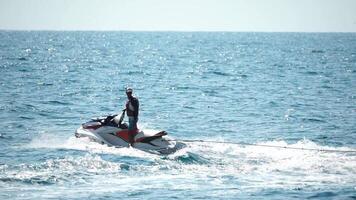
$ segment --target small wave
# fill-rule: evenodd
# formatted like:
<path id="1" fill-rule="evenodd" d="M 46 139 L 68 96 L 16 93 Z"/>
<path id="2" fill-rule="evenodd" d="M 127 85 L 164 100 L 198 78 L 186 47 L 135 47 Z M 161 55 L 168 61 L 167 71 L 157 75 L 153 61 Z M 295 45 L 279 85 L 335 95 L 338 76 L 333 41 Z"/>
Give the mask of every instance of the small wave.
<path id="1" fill-rule="evenodd" d="M 321 50 L 312 50 L 311 53 L 325 53 L 325 51 Z"/>
<path id="2" fill-rule="evenodd" d="M 13 139 L 13 137 L 8 135 L 5 133 L 0 133 L 0 139 L 4 139 L 5 140 L 9 139 Z M 0 162 L 0 164 L 1 164 L 1 163 Z"/>
<path id="3" fill-rule="evenodd" d="M 145 75 L 145 72 L 143 71 L 126 71 L 128 72 L 123 72 L 123 74 L 128 75 Z"/>
<path id="4" fill-rule="evenodd" d="M 34 110 L 38 109 L 35 107 L 37 106 L 35 106 L 31 104 L 25 104 L 23 105 L 27 107 L 26 108 Z"/>
<path id="5" fill-rule="evenodd" d="M 211 59 L 208 59 L 204 60 L 197 62 L 203 64 L 208 63 L 216 63 L 216 61 Z"/>
<path id="6" fill-rule="evenodd" d="M 223 76 L 231 76 L 231 74 L 223 72 L 215 71 L 214 71 L 211 73 L 216 75 Z"/>
<path id="7" fill-rule="evenodd" d="M 30 70 L 28 69 L 22 68 L 18 70 L 21 72 L 30 72 Z"/>
<path id="8" fill-rule="evenodd" d="M 339 194 L 329 191 L 325 192 L 321 192 L 313 195 L 307 198 L 310 199 L 318 199 L 331 198 L 336 196 Z"/>
<path id="9" fill-rule="evenodd" d="M 317 75 L 320 73 L 313 71 L 308 71 L 303 74 L 310 75 Z"/>
<path id="10" fill-rule="evenodd" d="M 247 78 L 249 76 L 247 75 L 243 74 L 239 76 L 242 78 Z"/>
<path id="11" fill-rule="evenodd" d="M 183 154 L 178 154 L 174 155 L 173 160 L 175 160 L 183 164 L 208 164 L 209 162 L 209 160 L 198 154 L 193 153 L 189 152 L 187 152 Z M 169 158 L 172 159 L 172 157 L 167 157 L 169 160 Z"/>
<path id="12" fill-rule="evenodd" d="M 19 116 L 20 119 L 29 120 L 34 119 L 34 117 L 23 116 Z"/>
<path id="13" fill-rule="evenodd" d="M 332 89 L 333 87 L 329 85 L 322 85 L 321 87 L 325 89 Z"/>
<path id="14" fill-rule="evenodd" d="M 6 178 L 8 177 L 0 178 L 1 183 L 2 182 L 10 182 L 10 183 L 14 182 L 18 182 L 28 184 L 47 185 L 51 185 L 56 183 L 57 182 L 57 178 L 54 176 L 50 176 L 52 177 L 39 177 L 21 178 Z"/>
<path id="15" fill-rule="evenodd" d="M 37 85 L 46 86 L 52 86 L 55 84 L 51 83 L 40 82 L 38 83 L 37 84 Z"/>
<path id="16" fill-rule="evenodd" d="M 314 122 L 319 123 L 326 123 L 326 121 L 322 119 L 316 118 L 303 118 L 302 121 Z"/>
<path id="17" fill-rule="evenodd" d="M 60 101 L 54 100 L 53 100 L 46 102 L 46 103 L 54 105 L 70 105 L 70 103 Z"/>
<path id="18" fill-rule="evenodd" d="M 179 86 L 174 88 L 177 90 L 184 90 L 193 89 L 191 87 L 187 86 Z"/>

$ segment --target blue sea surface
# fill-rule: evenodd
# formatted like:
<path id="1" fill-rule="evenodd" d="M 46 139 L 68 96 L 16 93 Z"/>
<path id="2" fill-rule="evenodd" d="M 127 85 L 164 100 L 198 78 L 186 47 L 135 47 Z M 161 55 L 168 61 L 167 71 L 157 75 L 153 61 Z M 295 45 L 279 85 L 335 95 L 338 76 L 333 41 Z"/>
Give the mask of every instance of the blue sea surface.
<path id="1" fill-rule="evenodd" d="M 249 33 L 217 32 L 58 32 L 36 31 L 0 31 L 0 187 L 0 199 L 227 199 L 356 199 L 356 33 Z M 92 142 L 84 138 L 74 138 L 74 132 L 80 125 L 91 118 L 120 112 L 126 100 L 125 86 L 132 86 L 140 102 L 139 128 L 145 130 L 166 130 L 171 137 L 180 140 L 198 140 L 187 143 L 187 147 L 171 155 L 157 155 L 130 148 L 114 148 Z M 317 151 L 300 149 L 320 149 L 333 151 Z M 244 145 L 231 143 L 245 143 L 257 145 Z M 279 146 L 288 148 L 276 148 L 267 146 Z"/>

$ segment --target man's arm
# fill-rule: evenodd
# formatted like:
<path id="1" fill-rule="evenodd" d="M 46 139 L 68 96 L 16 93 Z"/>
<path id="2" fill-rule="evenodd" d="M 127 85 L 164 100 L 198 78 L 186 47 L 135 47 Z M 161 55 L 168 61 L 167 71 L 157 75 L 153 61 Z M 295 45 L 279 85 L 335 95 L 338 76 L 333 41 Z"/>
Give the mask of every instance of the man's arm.
<path id="1" fill-rule="evenodd" d="M 139 101 L 136 97 L 135 100 L 133 102 L 134 105 L 133 105 L 135 109 L 134 113 L 134 117 L 136 117 L 137 119 L 139 112 Z"/>

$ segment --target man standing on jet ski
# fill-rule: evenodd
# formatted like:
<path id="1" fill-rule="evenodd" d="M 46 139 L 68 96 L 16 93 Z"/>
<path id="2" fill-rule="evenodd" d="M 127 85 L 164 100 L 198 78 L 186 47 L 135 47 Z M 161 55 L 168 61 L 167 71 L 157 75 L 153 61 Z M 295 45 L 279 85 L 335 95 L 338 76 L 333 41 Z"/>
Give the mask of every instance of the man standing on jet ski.
<path id="1" fill-rule="evenodd" d="M 128 98 L 128 99 L 126 103 L 126 111 L 129 121 L 128 131 L 129 137 L 129 141 L 131 145 L 132 146 L 134 142 L 134 137 L 137 130 L 137 126 L 139 110 L 139 102 L 137 98 L 132 95 L 133 91 L 132 88 L 126 88 L 126 94 Z"/>

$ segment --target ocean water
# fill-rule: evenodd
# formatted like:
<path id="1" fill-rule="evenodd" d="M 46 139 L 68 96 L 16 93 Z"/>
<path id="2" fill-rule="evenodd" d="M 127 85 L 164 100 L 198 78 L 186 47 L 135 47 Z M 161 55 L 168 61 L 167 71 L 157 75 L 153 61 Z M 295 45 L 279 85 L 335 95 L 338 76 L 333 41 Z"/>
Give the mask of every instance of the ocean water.
<path id="1" fill-rule="evenodd" d="M 356 33 L 242 33 L 176 32 L 50 32 L 0 31 L 0 182 L 0 199 L 356 199 Z M 146 130 L 166 130 L 171 137 L 180 140 L 204 140 L 187 143 L 187 147 L 171 155 L 154 155 L 134 149 L 109 147 L 74 137 L 74 131 L 84 122 L 94 117 L 120 112 L 126 99 L 124 89 L 127 85 L 132 87 L 141 104 L 139 128 Z M 328 151 L 301 150 L 300 148 L 332 150 Z M 257 146 L 237 144 L 231 143 L 249 143 Z M 276 148 L 267 146 L 279 146 L 288 148 Z"/>

